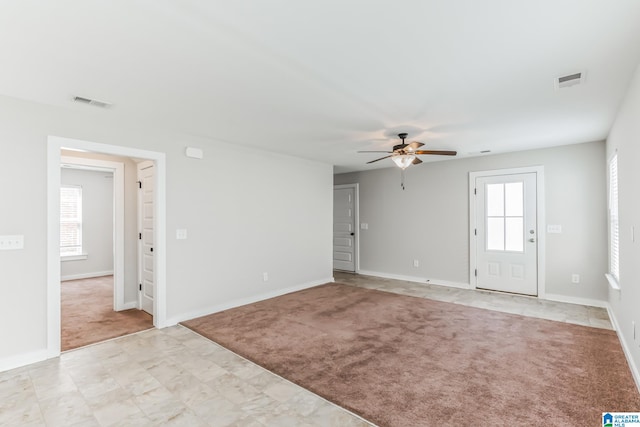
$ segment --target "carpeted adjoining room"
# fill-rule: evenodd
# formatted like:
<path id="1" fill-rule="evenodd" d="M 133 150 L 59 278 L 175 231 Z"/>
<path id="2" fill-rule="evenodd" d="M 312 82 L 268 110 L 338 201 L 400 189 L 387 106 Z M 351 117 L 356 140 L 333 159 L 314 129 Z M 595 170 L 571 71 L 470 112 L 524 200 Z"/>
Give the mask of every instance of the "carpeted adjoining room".
<path id="1" fill-rule="evenodd" d="M 61 350 L 65 351 L 148 329 L 153 328 L 153 317 L 142 310 L 132 309 L 120 311 L 113 311 L 113 275 L 92 278 L 65 281 L 61 282 Z"/>
<path id="2" fill-rule="evenodd" d="M 560 425 L 576 426 L 597 425 L 604 407 L 609 411 L 633 411 L 640 407 L 640 397 L 616 334 L 607 324 L 606 311 L 590 307 L 539 303 L 537 299 L 500 294 L 475 292 L 475 301 L 495 302 L 501 309 L 473 308 L 463 302 L 453 303 L 429 298 L 443 292 L 440 288 L 425 297 L 424 285 L 360 277 L 352 280 L 355 286 L 339 283 L 324 285 L 183 322 L 185 326 L 257 364 L 380 426 L 436 425 L 539 425 L 550 418 Z M 577 313 L 572 319 L 560 321 L 509 313 L 534 308 L 537 316 L 555 316 L 554 309 Z M 587 312 L 597 317 L 602 327 L 590 326 Z M 453 295 L 457 290 L 445 289 L 443 293 Z"/>

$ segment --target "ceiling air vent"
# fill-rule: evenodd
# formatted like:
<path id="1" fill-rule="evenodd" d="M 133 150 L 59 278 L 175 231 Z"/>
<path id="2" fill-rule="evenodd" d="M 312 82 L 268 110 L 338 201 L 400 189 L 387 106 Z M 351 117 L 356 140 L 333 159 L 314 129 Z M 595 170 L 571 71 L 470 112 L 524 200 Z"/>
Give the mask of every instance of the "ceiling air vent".
<path id="1" fill-rule="evenodd" d="M 93 99 L 77 96 L 76 96 L 72 99 L 76 102 L 91 105 L 102 108 L 108 108 L 112 106 L 112 104 L 107 102 L 95 100 Z"/>
<path id="2" fill-rule="evenodd" d="M 585 77 L 585 72 L 579 72 L 559 77 L 555 79 L 555 85 L 556 89 L 560 89 L 584 83 Z"/>

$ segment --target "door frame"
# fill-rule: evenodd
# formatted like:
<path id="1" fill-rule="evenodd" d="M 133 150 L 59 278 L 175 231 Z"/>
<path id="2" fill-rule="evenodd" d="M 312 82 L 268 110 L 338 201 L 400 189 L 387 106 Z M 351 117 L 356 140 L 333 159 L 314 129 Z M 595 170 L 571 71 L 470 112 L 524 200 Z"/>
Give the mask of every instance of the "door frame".
<path id="1" fill-rule="evenodd" d="M 113 201 L 114 205 L 113 214 L 114 233 L 113 236 L 113 267 L 114 273 L 113 296 L 113 305 L 114 311 L 120 311 L 134 307 L 125 304 L 124 289 L 124 181 L 124 164 L 120 162 L 93 159 L 81 157 L 61 156 L 61 164 L 70 165 L 72 169 L 79 169 L 104 171 L 113 173 Z"/>
<path id="2" fill-rule="evenodd" d="M 156 280 L 156 297 L 154 301 L 154 310 L 153 323 L 155 327 L 160 328 L 167 326 L 166 297 L 166 154 L 164 153 L 133 148 L 54 136 L 48 136 L 47 141 L 47 358 L 60 356 L 61 348 L 60 265 L 60 226 L 59 222 L 60 200 L 60 179 L 61 149 L 93 152 L 133 158 L 146 159 L 154 161 L 156 169 L 155 181 L 156 189 L 154 214 L 156 218 L 156 228 L 154 232 L 154 240 L 159 248 L 154 259 L 154 269 L 157 273 Z"/>
<path id="3" fill-rule="evenodd" d="M 358 274 L 360 270 L 360 259 L 359 238 L 360 234 L 359 207 L 359 183 L 353 183 L 351 184 L 342 184 L 333 186 L 333 190 L 341 189 L 354 188 L 354 256 L 354 273 Z M 333 235 L 332 237 L 332 243 L 333 241 Z"/>
<path id="4" fill-rule="evenodd" d="M 544 173 L 544 166 L 532 166 L 526 167 L 470 172 L 469 175 L 469 278 L 470 288 L 477 289 L 477 278 L 474 271 L 477 267 L 477 237 L 475 234 L 477 219 L 475 190 L 475 183 L 477 178 L 482 177 L 530 173 L 536 173 L 536 187 L 537 192 L 536 196 L 537 232 L 537 272 L 538 298 L 544 299 L 546 295 L 545 277 L 546 265 L 545 257 L 546 237 L 545 200 Z"/>

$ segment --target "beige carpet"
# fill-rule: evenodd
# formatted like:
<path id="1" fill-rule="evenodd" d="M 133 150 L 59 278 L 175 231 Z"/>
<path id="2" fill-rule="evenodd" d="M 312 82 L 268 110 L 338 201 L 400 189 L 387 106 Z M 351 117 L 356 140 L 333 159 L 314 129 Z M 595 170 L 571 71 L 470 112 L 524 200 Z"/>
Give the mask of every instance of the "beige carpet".
<path id="1" fill-rule="evenodd" d="M 153 324 L 152 316 L 143 311 L 133 309 L 117 312 L 113 311 L 113 275 L 95 278 L 61 282 L 61 347 L 62 351 L 73 349 L 117 337 L 152 328 Z"/>
<path id="2" fill-rule="evenodd" d="M 539 319 L 337 284 L 328 284 L 188 321 L 184 325 L 258 364 L 310 390 L 380 426 L 549 426 L 600 426 L 603 411 L 640 411 L 640 397 L 615 332 L 607 330 Z"/>

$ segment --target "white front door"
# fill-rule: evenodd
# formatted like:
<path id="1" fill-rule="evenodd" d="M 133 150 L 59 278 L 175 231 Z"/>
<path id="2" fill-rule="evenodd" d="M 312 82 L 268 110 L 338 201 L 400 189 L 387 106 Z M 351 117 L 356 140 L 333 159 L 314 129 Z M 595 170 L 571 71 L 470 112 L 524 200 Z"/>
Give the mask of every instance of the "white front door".
<path id="1" fill-rule="evenodd" d="M 333 268 L 339 270 L 356 272 L 356 241 L 355 237 L 356 227 L 356 185 L 341 185 L 334 187 L 334 218 L 333 241 Z"/>
<path id="2" fill-rule="evenodd" d="M 153 316 L 154 312 L 154 250 L 154 167 L 153 162 L 146 161 L 138 164 L 139 202 L 138 218 L 139 232 L 139 281 L 140 285 L 139 294 L 139 300 L 140 308 Z"/>
<path id="3" fill-rule="evenodd" d="M 536 173 L 514 174 L 477 177 L 475 181 L 476 225 L 475 233 L 476 267 L 476 288 L 502 291 L 530 295 L 538 295 L 537 262 L 537 206 Z"/>

